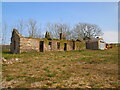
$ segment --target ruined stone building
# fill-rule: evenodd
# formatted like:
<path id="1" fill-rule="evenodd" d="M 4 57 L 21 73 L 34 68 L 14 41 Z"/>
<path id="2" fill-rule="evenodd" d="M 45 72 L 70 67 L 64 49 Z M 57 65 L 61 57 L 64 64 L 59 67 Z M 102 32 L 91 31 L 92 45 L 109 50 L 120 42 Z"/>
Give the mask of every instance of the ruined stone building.
<path id="1" fill-rule="evenodd" d="M 12 33 L 10 48 L 11 52 L 14 53 L 30 52 L 39 52 L 54 51 L 63 51 L 78 50 L 85 49 L 86 45 L 85 47 L 85 43 L 84 41 L 70 40 L 65 40 L 65 36 L 64 38 L 62 33 L 60 33 L 60 39 L 50 39 L 50 35 L 49 32 L 46 32 L 45 38 L 40 39 L 36 38 L 24 37 L 20 35 L 16 29 L 14 29 Z"/>

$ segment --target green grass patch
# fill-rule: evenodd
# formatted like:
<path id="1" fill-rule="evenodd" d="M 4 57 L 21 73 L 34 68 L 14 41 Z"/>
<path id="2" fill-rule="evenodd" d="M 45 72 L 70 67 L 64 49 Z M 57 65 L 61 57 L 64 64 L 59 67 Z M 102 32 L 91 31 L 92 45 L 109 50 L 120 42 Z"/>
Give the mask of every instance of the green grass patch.
<path id="1" fill-rule="evenodd" d="M 47 68 L 42 69 L 47 72 L 49 72 L 51 71 Z"/>
<path id="2" fill-rule="evenodd" d="M 9 76 L 9 77 L 6 78 L 6 81 L 10 81 L 14 79 L 14 78 Z"/>
<path id="3" fill-rule="evenodd" d="M 11 54 L 11 53 L 7 51 L 3 51 L 1 56 L 7 59 L 7 61 L 14 60 L 15 58 L 19 58 L 20 62 L 14 62 L 14 64 L 3 64 L 2 67 L 3 81 L 5 78 L 7 82 L 11 81 L 12 80 L 19 81 L 23 81 L 23 83 L 17 82 L 16 84 L 18 85 L 15 87 L 24 88 L 28 87 L 31 88 L 35 88 L 33 87 L 40 88 L 44 87 L 47 88 L 59 88 L 63 87 L 68 88 L 81 88 L 81 87 L 85 88 L 85 86 L 89 84 L 93 88 L 104 88 L 105 86 L 109 86 L 109 88 L 116 87 L 117 87 L 117 85 L 116 81 L 118 80 L 117 75 L 118 77 L 118 47 L 114 47 L 114 48 L 106 50 L 82 50 L 62 52 L 63 51 L 57 52 L 58 51 L 39 53 L 35 52 L 33 53 L 31 52 L 19 54 Z M 31 84 L 37 82 L 38 82 L 42 84 L 42 87 L 36 86 L 32 87 Z M 6 85 L 5 89 L 7 87 Z"/>
<path id="4" fill-rule="evenodd" d="M 49 77 L 53 77 L 57 74 L 50 74 L 46 75 Z"/>

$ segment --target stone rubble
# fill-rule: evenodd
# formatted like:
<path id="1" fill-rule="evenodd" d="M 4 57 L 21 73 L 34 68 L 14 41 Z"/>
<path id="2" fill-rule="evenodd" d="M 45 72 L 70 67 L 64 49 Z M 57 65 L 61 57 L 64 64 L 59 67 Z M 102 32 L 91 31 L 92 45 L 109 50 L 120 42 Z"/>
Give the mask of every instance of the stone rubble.
<path id="1" fill-rule="evenodd" d="M 3 57 L 1 57 L 0 60 L 1 63 L 4 64 L 12 64 L 16 62 L 20 62 L 20 59 L 18 58 L 12 58 L 8 60 Z"/>

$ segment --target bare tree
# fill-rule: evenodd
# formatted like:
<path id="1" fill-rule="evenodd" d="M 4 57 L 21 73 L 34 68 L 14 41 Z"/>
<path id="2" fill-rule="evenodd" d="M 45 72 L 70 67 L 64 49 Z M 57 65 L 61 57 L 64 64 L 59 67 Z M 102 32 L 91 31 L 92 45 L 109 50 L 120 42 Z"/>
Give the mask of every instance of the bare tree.
<path id="1" fill-rule="evenodd" d="M 27 24 L 27 28 L 28 26 L 27 30 L 28 28 L 29 37 L 35 37 L 37 32 L 36 33 L 37 29 L 37 24 L 36 20 L 30 19 Z"/>
<path id="2" fill-rule="evenodd" d="M 18 26 L 16 26 L 19 31 L 19 32 L 22 36 L 22 32 L 23 32 L 25 28 L 25 24 L 23 20 L 20 20 L 17 25 Z"/>
<path id="3" fill-rule="evenodd" d="M 44 38 L 44 37 L 41 26 L 40 24 L 38 27 L 37 25 L 36 33 L 34 37 L 37 38 Z"/>
<path id="4" fill-rule="evenodd" d="M 85 39 L 87 37 L 91 38 L 94 37 L 103 35 L 101 28 L 97 25 L 93 24 L 84 23 L 81 23 L 77 24 L 74 28 L 74 34 L 75 38 L 81 39 Z"/>
<path id="5" fill-rule="evenodd" d="M 6 43 L 7 31 L 7 23 L 5 23 L 3 24 L 2 37 L 2 44 L 4 45 Z"/>
<path id="6" fill-rule="evenodd" d="M 52 38 L 57 38 L 58 40 L 60 36 L 60 32 L 61 33 L 65 34 L 66 38 L 68 39 L 70 33 L 70 29 L 69 25 L 65 24 L 57 23 L 48 23 L 46 27 L 46 30 L 50 32 Z"/>
<path id="7" fill-rule="evenodd" d="M 43 36 L 41 27 L 40 23 L 39 26 L 37 22 L 38 21 L 32 19 L 28 20 L 27 27 L 27 28 L 29 36 L 30 37 L 39 38 L 43 38 Z"/>

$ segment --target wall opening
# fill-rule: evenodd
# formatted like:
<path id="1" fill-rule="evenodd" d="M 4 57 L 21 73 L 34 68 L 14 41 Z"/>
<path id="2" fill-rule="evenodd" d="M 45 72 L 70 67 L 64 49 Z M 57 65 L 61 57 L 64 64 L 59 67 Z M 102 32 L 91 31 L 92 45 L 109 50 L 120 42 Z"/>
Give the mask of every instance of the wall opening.
<path id="1" fill-rule="evenodd" d="M 67 43 L 64 43 L 64 51 L 67 51 Z"/>
<path id="2" fill-rule="evenodd" d="M 57 42 L 57 49 L 60 49 L 60 42 Z"/>
<path id="3" fill-rule="evenodd" d="M 51 43 L 50 41 L 48 46 L 50 51 L 52 48 L 52 42 Z"/>
<path id="4" fill-rule="evenodd" d="M 40 41 L 40 52 L 43 52 L 44 50 L 44 41 Z"/>
<path id="5" fill-rule="evenodd" d="M 75 41 L 73 41 L 73 50 L 75 50 Z"/>

